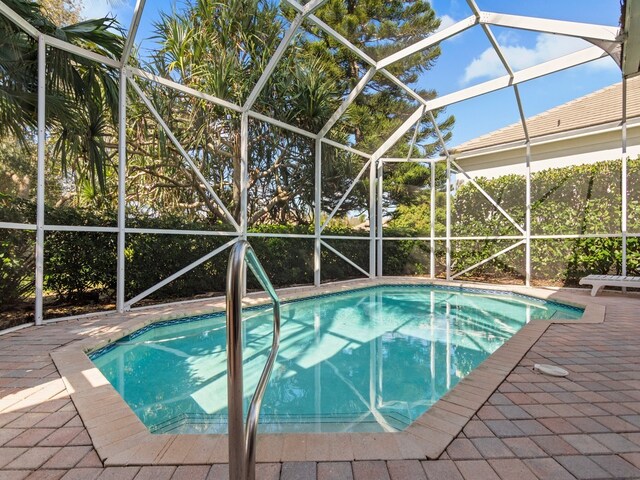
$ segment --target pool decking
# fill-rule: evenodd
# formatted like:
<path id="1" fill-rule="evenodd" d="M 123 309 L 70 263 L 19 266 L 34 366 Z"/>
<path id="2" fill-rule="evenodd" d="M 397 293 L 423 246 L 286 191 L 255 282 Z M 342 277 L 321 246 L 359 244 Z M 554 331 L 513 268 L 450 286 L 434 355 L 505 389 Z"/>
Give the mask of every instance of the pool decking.
<path id="1" fill-rule="evenodd" d="M 299 461 L 271 462 L 258 464 L 258 479 L 349 479 L 362 480 L 391 479 L 487 479 L 640 478 L 640 297 L 607 292 L 592 300 L 587 290 L 553 293 L 553 299 L 577 298 L 606 307 L 604 324 L 551 324 L 517 365 L 436 460 L 377 460 L 376 445 L 370 445 L 372 460 L 310 462 L 306 453 L 314 446 L 298 442 Z M 115 329 L 122 319 L 114 316 L 31 327 L 0 337 L 0 479 L 46 478 L 51 479 L 210 479 L 227 478 L 226 464 L 184 465 L 188 452 L 177 455 L 174 464 L 168 460 L 165 465 L 104 467 L 88 433 L 50 356 L 52 352 L 89 337 L 97 337 Z M 542 362 L 562 365 L 571 372 L 568 378 L 552 378 L 532 373 L 531 365 Z M 95 411 L 108 410 L 107 406 L 96 404 Z"/>

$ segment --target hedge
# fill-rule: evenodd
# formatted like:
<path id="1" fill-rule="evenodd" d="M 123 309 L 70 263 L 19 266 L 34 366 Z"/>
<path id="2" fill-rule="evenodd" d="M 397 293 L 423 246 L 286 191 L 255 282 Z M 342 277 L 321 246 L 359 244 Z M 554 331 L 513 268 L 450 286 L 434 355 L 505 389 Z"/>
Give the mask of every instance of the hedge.
<path id="1" fill-rule="evenodd" d="M 621 161 L 617 160 L 540 171 L 531 175 L 531 232 L 536 235 L 612 234 L 621 232 Z M 580 278 L 590 273 L 607 274 L 620 274 L 622 270 L 621 240 L 616 238 L 588 238 L 590 239 L 533 240 L 531 245 L 532 275 L 535 284 L 576 285 Z M 518 230 L 486 200 L 479 190 L 468 182 L 457 188 L 452 211 L 453 236 L 519 235 Z M 520 175 L 509 175 L 493 179 L 476 179 L 480 184 L 516 222 L 524 226 L 526 184 L 525 177 Z M 490 278 L 498 276 L 520 279 L 524 278 L 525 250 L 522 246 L 471 272 L 469 276 Z M 509 245 L 510 241 L 461 241 L 451 254 L 457 271 L 461 271 Z M 640 232 L 640 159 L 628 161 L 628 232 Z M 630 237 L 627 244 L 629 275 L 639 274 L 638 238 Z"/>
<path id="2" fill-rule="evenodd" d="M 532 231 L 537 234 L 614 233 L 619 231 L 620 205 L 620 160 L 544 171 L 532 175 Z M 117 237 L 115 233 L 47 231 L 45 237 L 45 289 L 61 302 L 90 303 L 113 302 L 115 296 Z M 131 233 L 126 236 L 126 291 L 129 299 L 228 241 L 228 236 L 159 235 Z M 621 273 L 621 240 L 613 238 L 534 240 L 531 247 L 533 278 L 537 284 L 575 285 L 580 277 L 590 273 Z M 0 311 L 33 294 L 35 232 L 0 228 Z M 251 238 L 251 244 L 277 287 L 313 283 L 313 239 L 299 238 Z M 518 231 L 469 182 L 457 187 L 452 207 L 454 236 L 518 235 Z M 227 257 L 224 253 L 214 257 L 151 295 L 150 300 L 159 301 L 223 291 Z M 429 242 L 413 240 L 384 241 L 384 273 L 388 275 L 426 274 L 429 270 Z M 495 179 L 478 181 L 516 221 L 524 221 L 524 176 L 510 175 Z M 523 280 L 524 275 L 524 245 L 470 272 L 464 278 Z M 515 242 L 510 240 L 452 241 L 452 263 L 455 271 L 461 271 Z M 47 207 L 45 213 L 48 224 L 87 225 L 116 225 L 115 213 L 60 207 Z M 128 226 L 159 229 L 218 230 L 224 227 L 203 222 L 189 223 L 177 217 L 150 218 L 139 215 L 128 218 Z M 30 201 L 0 195 L 0 221 L 26 223 L 35 216 L 35 205 Z M 640 232 L 640 161 L 629 162 L 629 232 Z M 392 223 L 403 227 L 385 228 L 385 236 L 424 235 L 424 227 L 416 220 L 428 210 L 424 205 L 399 210 L 406 219 L 398 218 Z M 327 249 L 322 249 L 322 281 L 361 277 L 361 273 Z M 369 263 L 369 241 L 363 240 L 325 240 L 366 270 Z M 312 234 L 312 226 L 263 225 L 252 228 L 250 232 Z M 637 238 L 628 238 L 628 274 L 640 274 L 640 257 Z M 436 272 L 444 273 L 444 242 L 436 243 Z M 364 235 L 347 227 L 330 227 L 323 232 L 328 235 Z M 442 229 L 442 211 L 438 208 L 438 231 Z M 250 289 L 259 287 L 252 281 Z"/>

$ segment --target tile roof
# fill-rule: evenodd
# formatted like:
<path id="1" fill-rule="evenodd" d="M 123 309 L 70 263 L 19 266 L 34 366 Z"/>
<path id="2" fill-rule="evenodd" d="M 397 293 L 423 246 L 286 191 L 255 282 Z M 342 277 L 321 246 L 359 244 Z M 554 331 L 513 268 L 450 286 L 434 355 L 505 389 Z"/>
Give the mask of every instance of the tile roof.
<path id="1" fill-rule="evenodd" d="M 530 138 L 536 138 L 554 134 L 607 124 L 620 120 L 622 115 L 622 86 L 620 82 L 551 109 L 526 119 Z M 462 153 L 525 140 L 524 132 L 521 123 L 517 122 L 506 127 L 468 141 L 453 148 L 451 152 Z M 627 118 L 640 117 L 640 75 L 627 80 Z"/>

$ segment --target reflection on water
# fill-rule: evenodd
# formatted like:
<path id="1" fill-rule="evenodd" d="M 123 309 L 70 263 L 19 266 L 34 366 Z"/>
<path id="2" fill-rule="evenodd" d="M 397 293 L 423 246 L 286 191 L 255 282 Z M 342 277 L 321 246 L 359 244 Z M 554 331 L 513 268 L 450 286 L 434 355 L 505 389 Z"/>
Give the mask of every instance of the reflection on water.
<path id="1" fill-rule="evenodd" d="M 404 429 L 532 318 L 580 318 L 581 312 L 552 303 L 508 295 L 479 295 L 470 290 L 445 290 L 424 286 L 384 286 L 286 304 L 282 308 L 282 326 L 280 351 L 263 401 L 260 428 L 264 432 L 395 431 Z M 197 321 L 179 323 L 152 329 L 138 336 L 121 340 L 116 347 L 96 357 L 94 362 L 140 418 L 152 431 L 166 433 L 226 433 L 227 396 L 224 316 L 216 315 Z M 270 308 L 245 312 L 244 333 L 245 412 L 267 358 L 271 342 L 272 317 Z"/>

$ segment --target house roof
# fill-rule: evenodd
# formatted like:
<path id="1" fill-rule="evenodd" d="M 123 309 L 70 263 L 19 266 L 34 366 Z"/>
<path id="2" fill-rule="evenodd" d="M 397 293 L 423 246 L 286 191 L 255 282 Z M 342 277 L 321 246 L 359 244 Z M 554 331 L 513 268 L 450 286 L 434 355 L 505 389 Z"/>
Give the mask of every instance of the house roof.
<path id="1" fill-rule="evenodd" d="M 621 120 L 622 114 L 622 83 L 620 82 L 526 119 L 530 138 L 537 138 L 549 135 L 603 125 Z M 506 127 L 465 142 L 453 148 L 452 152 L 457 153 L 468 152 L 520 141 L 524 142 L 525 137 L 521 122 L 517 122 Z M 640 76 L 627 79 L 627 118 L 640 117 Z"/>

